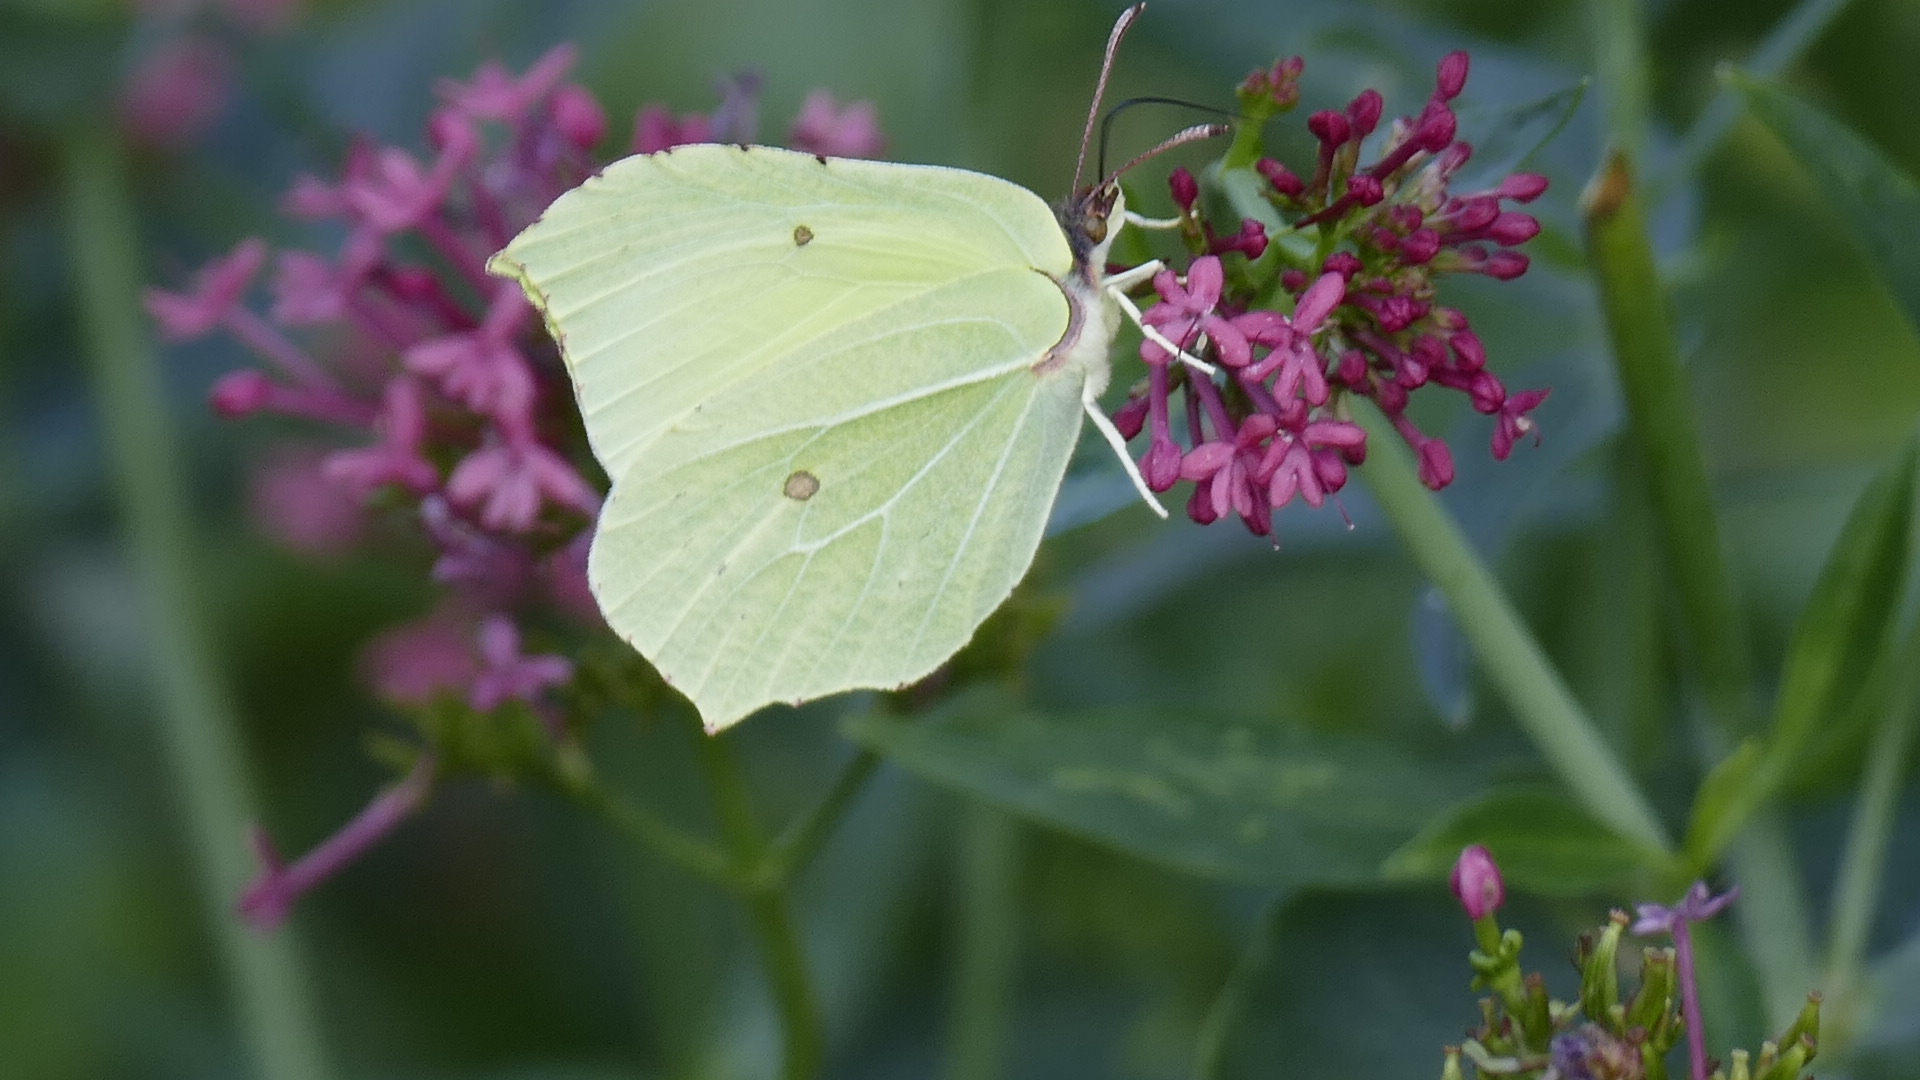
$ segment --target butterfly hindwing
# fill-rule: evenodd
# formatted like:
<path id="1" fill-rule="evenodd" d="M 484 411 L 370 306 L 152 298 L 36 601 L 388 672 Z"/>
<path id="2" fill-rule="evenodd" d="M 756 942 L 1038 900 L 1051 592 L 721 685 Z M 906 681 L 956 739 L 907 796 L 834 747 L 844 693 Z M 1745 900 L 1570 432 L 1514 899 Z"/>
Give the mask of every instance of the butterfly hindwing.
<path id="1" fill-rule="evenodd" d="M 810 699 L 854 687 L 893 687 L 923 677 L 966 643 L 980 622 L 1005 599 L 1030 563 L 1078 431 L 1080 403 L 1072 381 L 1020 371 L 934 393 L 831 425 L 786 429 L 715 450 L 703 432 L 671 432 L 653 444 L 650 462 L 617 484 L 592 551 L 589 577 L 608 617 L 696 705 L 711 728 L 725 726 L 768 702 Z"/>

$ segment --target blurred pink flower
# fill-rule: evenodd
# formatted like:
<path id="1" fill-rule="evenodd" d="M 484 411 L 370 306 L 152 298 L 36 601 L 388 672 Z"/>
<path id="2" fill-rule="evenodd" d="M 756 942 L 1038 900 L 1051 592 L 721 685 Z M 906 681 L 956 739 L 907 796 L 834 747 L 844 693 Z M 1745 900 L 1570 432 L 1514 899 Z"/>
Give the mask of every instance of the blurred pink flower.
<path id="1" fill-rule="evenodd" d="M 875 103 L 868 101 L 851 102 L 842 107 L 826 89 L 816 89 L 806 98 L 801 111 L 789 129 L 788 138 L 794 148 L 822 155 L 873 159 L 883 154 L 885 142 L 880 130 Z"/>
<path id="2" fill-rule="evenodd" d="M 363 500 L 327 476 L 325 465 L 326 451 L 310 446 L 288 446 L 276 448 L 254 466 L 248 481 L 248 513 L 258 530 L 297 553 L 318 558 L 335 558 L 355 548 L 366 534 L 367 516 Z"/>
<path id="3" fill-rule="evenodd" d="M 161 43 L 140 60 L 121 87 L 118 110 L 121 123 L 133 140 L 154 146 L 171 147 L 187 143 L 206 131 L 225 108 L 232 89 L 234 63 L 224 47 L 214 40 L 198 36 L 180 36 Z"/>
<path id="4" fill-rule="evenodd" d="M 362 651 L 361 664 L 364 677 L 378 698 L 397 707 L 421 707 L 443 694 L 467 695 L 480 669 L 473 650 L 473 617 L 454 605 L 445 605 L 427 616 L 389 629 L 376 636 Z"/>
<path id="5" fill-rule="evenodd" d="M 483 619 L 478 632 L 478 647 L 483 668 L 472 684 L 468 703 L 478 712 L 491 712 L 512 699 L 534 704 L 544 690 L 564 684 L 572 678 L 572 664 L 563 657 L 548 654 L 526 655 L 522 653 L 519 629 L 509 617 L 496 614 Z"/>
<path id="6" fill-rule="evenodd" d="M 711 141 L 712 133 L 710 119 L 702 114 L 689 114 L 676 120 L 664 105 L 651 104 L 642 108 L 637 115 L 631 148 L 637 153 L 654 153 L 677 146 Z"/>

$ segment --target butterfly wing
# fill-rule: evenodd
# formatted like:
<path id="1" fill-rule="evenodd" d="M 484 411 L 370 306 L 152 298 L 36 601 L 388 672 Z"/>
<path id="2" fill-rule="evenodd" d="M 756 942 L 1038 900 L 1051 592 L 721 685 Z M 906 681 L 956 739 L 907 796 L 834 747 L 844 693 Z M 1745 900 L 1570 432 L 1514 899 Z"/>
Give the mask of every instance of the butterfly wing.
<path id="1" fill-rule="evenodd" d="M 925 676 L 960 648 L 1027 570 L 1079 429 L 1080 372 L 1034 366 L 1068 329 L 1069 304 L 1053 278 L 1067 274 L 1072 258 L 1048 207 L 1022 187 L 960 170 L 829 159 L 766 148 L 699 146 L 623 161 L 562 199 L 495 260 L 528 288 L 562 345 L 595 451 L 615 481 L 590 556 L 590 581 L 608 621 L 694 702 L 714 730 L 770 702 L 806 700 L 851 688 L 899 686 Z"/>

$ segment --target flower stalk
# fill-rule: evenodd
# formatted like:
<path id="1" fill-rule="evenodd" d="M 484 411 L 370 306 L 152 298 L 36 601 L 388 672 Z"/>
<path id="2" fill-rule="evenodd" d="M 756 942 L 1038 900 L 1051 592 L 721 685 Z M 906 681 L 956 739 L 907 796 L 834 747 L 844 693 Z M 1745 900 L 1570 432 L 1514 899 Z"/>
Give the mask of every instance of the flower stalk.
<path id="1" fill-rule="evenodd" d="M 190 553 L 195 549 L 174 435 L 165 412 L 165 395 L 137 317 L 139 245 L 121 146 L 103 131 L 79 130 L 62 143 L 67 234 L 81 326 L 129 553 L 143 596 L 159 734 L 186 830 L 210 933 L 219 948 L 239 1024 L 256 1075 L 269 1080 L 323 1080 L 331 1074 L 297 941 L 285 936 L 260 936 L 233 918 L 230 905 L 247 881 L 250 867 L 240 839 L 259 814 L 254 782 L 246 767 L 237 712 L 219 673 L 196 597 L 201 593 Z"/>

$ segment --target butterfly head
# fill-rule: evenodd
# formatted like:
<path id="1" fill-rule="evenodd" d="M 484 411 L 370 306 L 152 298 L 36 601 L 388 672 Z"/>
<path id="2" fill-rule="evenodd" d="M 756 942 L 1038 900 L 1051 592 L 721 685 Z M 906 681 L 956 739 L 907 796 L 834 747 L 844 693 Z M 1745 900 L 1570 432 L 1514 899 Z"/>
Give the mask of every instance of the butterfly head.
<path id="1" fill-rule="evenodd" d="M 1117 180 L 1110 179 L 1076 194 L 1057 210 L 1059 222 L 1069 244 L 1078 274 L 1095 281 L 1104 271 L 1108 258 L 1108 253 L 1124 222 L 1124 198 Z"/>

